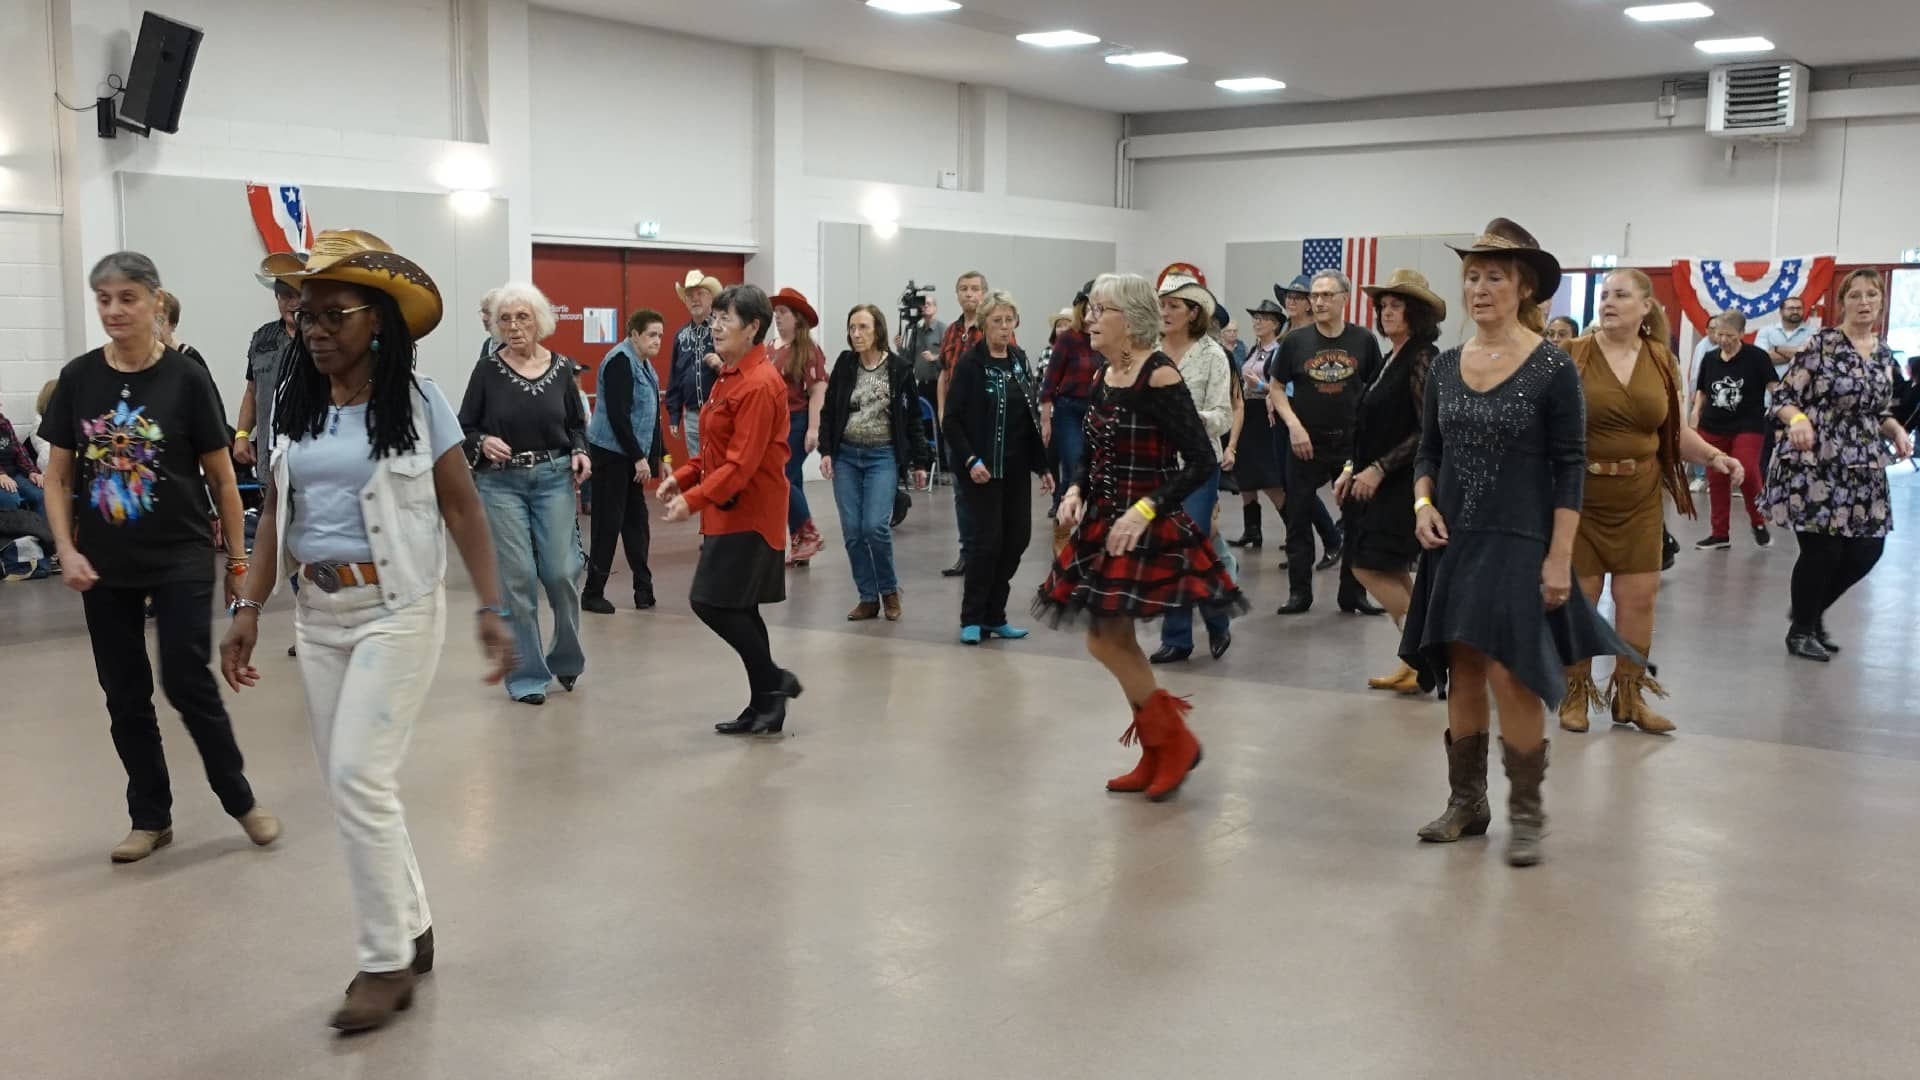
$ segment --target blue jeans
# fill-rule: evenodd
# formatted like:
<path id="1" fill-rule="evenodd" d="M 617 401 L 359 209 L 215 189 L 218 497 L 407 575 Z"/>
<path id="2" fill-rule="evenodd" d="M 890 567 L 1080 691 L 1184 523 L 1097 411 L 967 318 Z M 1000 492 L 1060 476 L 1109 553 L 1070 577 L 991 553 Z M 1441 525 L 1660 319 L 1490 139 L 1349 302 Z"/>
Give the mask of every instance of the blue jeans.
<path id="1" fill-rule="evenodd" d="M 700 421 L 698 408 L 687 409 L 684 415 L 684 425 L 682 429 L 689 458 L 700 454 Z"/>
<path id="2" fill-rule="evenodd" d="M 45 515 L 45 503 L 43 490 L 23 477 L 18 477 L 14 479 L 18 489 L 14 492 L 0 491 L 0 510 L 22 509 Z"/>
<path id="3" fill-rule="evenodd" d="M 1213 513 L 1219 497 L 1220 469 L 1216 466 L 1201 487 L 1184 501 L 1183 508 L 1203 535 L 1211 538 Z M 1193 646 L 1193 609 L 1189 607 L 1170 611 L 1163 615 L 1161 645 L 1190 650 Z M 1202 616 L 1210 638 L 1217 638 L 1228 632 L 1230 619 L 1224 611 L 1205 611 Z"/>
<path id="4" fill-rule="evenodd" d="M 1086 452 L 1085 424 L 1090 402 L 1082 399 L 1058 398 L 1053 402 L 1052 441 L 1058 463 L 1053 506 L 1057 508 L 1067 486 L 1074 482 L 1082 466 Z"/>
<path id="5" fill-rule="evenodd" d="M 560 458 L 528 469 L 482 469 L 474 475 L 488 520 L 519 662 L 506 679 L 506 692 L 513 698 L 546 691 L 552 677 L 576 677 L 584 670 L 584 656 L 579 637 L 580 609 L 579 584 L 586 562 L 581 545 L 569 460 Z M 552 646 L 543 650 L 535 583 L 545 590 L 555 623 Z"/>
<path id="6" fill-rule="evenodd" d="M 861 602 L 876 602 L 883 596 L 900 591 L 894 563 L 890 524 L 898 478 L 897 461 L 892 447 L 861 447 L 843 443 L 833 461 L 833 490 L 854 581 Z"/>
<path id="7" fill-rule="evenodd" d="M 796 535 L 803 524 L 811 520 L 811 512 L 804 490 L 803 468 L 807 455 L 805 447 L 805 437 L 809 421 L 809 411 L 802 410 L 790 413 L 790 457 L 786 467 L 786 474 L 789 481 L 789 505 L 787 519 L 789 535 Z"/>

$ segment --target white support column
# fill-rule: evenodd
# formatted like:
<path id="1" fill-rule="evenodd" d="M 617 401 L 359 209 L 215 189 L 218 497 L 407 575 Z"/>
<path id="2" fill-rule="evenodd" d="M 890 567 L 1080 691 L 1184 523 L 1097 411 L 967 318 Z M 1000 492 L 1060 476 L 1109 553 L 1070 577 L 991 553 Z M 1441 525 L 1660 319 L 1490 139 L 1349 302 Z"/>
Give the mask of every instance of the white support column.
<path id="1" fill-rule="evenodd" d="M 754 233 L 758 250 L 746 263 L 746 279 L 770 292 L 781 286 L 795 286 L 810 295 L 817 294 L 819 277 L 817 226 L 806 212 L 804 184 L 804 61 L 800 51 L 783 48 L 760 49 L 756 94 L 756 128 Z"/>
<path id="2" fill-rule="evenodd" d="M 528 4 L 521 0 L 492 0 L 486 5 L 485 48 L 484 99 L 487 103 L 484 130 L 490 138 L 490 156 L 495 175 L 494 193 L 507 201 L 510 279 L 522 281 L 532 280 L 533 186 L 531 175 L 531 128 Z"/>
<path id="3" fill-rule="evenodd" d="M 1009 93 L 1003 88 L 968 84 L 961 87 L 962 189 L 994 196 L 1005 196 L 1007 192 L 1007 157 Z"/>

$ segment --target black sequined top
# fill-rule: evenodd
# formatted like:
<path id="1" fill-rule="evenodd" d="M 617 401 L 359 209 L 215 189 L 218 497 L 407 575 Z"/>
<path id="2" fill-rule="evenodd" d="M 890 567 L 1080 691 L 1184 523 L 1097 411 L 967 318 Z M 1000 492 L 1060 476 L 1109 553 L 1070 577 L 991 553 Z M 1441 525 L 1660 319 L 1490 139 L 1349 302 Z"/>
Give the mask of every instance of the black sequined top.
<path id="1" fill-rule="evenodd" d="M 1461 349 L 1450 349 L 1433 362 L 1428 379 L 1416 477 L 1436 477 L 1435 502 L 1451 532 L 1500 532 L 1549 541 L 1555 509 L 1581 509 L 1586 455 L 1585 405 L 1579 373 L 1567 354 L 1544 340 L 1506 381 L 1483 393 L 1466 386 L 1460 371 Z"/>

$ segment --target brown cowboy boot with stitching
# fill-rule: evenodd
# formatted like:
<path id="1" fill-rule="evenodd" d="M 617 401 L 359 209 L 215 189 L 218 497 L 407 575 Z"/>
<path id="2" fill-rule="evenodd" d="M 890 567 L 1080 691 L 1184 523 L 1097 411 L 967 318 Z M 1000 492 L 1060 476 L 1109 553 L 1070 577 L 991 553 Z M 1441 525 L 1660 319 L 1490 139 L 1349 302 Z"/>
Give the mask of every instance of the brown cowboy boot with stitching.
<path id="1" fill-rule="evenodd" d="M 1437 843 L 1455 842 L 1463 837 L 1484 835 L 1491 824 L 1491 809 L 1487 798 L 1489 734 L 1484 731 L 1458 740 L 1448 730 L 1443 737 L 1449 764 L 1450 797 L 1446 808 L 1440 816 L 1419 830 L 1418 835 L 1422 841 Z"/>
<path id="2" fill-rule="evenodd" d="M 1541 841 L 1546 833 L 1547 818 L 1543 806 L 1542 786 L 1548 760 L 1548 742 L 1544 740 L 1532 752 L 1518 753 L 1502 739 L 1501 744 L 1504 768 L 1510 783 L 1509 806 L 1510 834 L 1506 854 L 1509 865 L 1519 867 L 1536 865 L 1543 857 Z"/>
<path id="3" fill-rule="evenodd" d="M 881 598 L 884 617 L 886 621 L 898 621 L 902 615 L 902 604 L 901 595 L 898 591 L 884 594 Z"/>

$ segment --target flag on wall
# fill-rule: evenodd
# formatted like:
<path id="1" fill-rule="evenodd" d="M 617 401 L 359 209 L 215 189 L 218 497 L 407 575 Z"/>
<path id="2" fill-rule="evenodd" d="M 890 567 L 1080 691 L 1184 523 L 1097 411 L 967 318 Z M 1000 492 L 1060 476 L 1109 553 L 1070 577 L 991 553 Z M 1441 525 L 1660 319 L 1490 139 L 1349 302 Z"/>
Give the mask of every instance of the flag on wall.
<path id="1" fill-rule="evenodd" d="M 1746 317 L 1749 338 L 1760 330 L 1780 323 L 1780 309 L 1788 298 L 1801 297 L 1811 317 L 1814 307 L 1823 302 L 1834 278 L 1835 260 L 1834 256 L 1805 256 L 1768 261 L 1678 260 L 1673 263 L 1673 285 L 1678 302 L 1697 332 L 1704 332 L 1708 319 L 1721 311 L 1738 308 Z"/>
<path id="2" fill-rule="evenodd" d="M 1322 270 L 1332 269 L 1344 272 L 1352 282 L 1353 287 L 1344 318 L 1349 323 L 1371 328 L 1374 324 L 1373 303 L 1360 287 L 1375 283 L 1378 270 L 1379 237 L 1348 237 L 1344 238 L 1309 238 L 1302 242 L 1302 272 L 1310 278 Z"/>
<path id="3" fill-rule="evenodd" d="M 300 186 L 247 184 L 247 195 L 251 212 L 268 254 L 286 253 L 309 254 L 313 241 L 313 228 L 306 214 Z"/>

